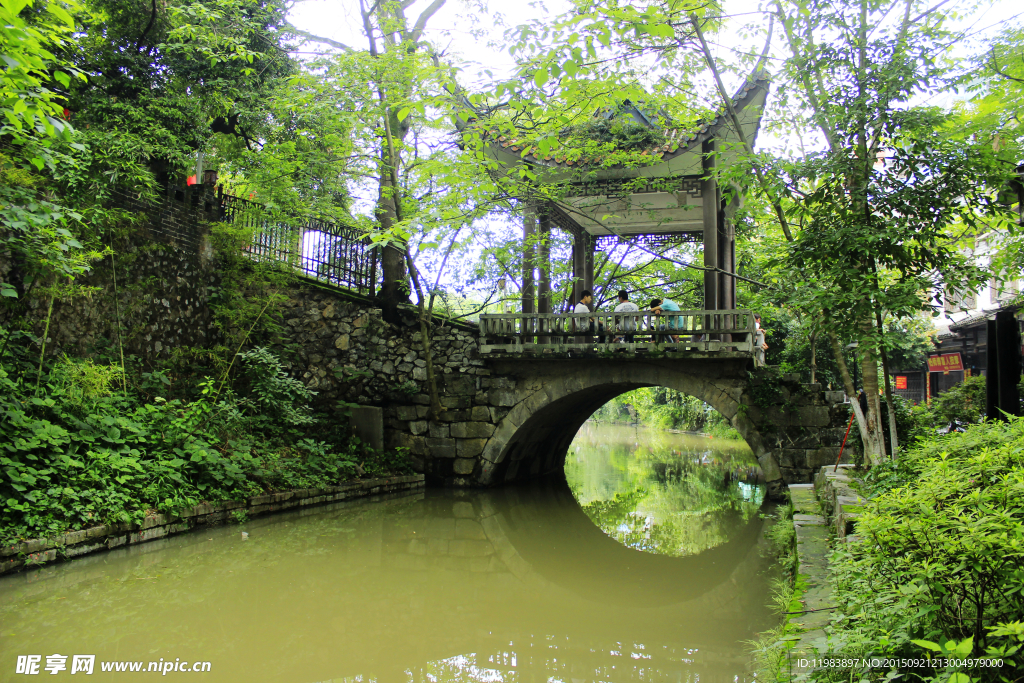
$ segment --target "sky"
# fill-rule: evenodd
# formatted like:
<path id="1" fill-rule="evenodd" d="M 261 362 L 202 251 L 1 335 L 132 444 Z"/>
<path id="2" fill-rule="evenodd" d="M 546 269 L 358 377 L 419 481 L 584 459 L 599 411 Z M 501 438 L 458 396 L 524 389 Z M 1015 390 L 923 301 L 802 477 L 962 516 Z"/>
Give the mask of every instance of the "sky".
<path id="1" fill-rule="evenodd" d="M 466 0 L 448 0 L 429 23 L 427 35 L 449 55 L 452 62 L 465 62 L 465 85 L 469 90 L 483 68 L 505 76 L 512 71 L 513 61 L 500 44 L 504 30 L 534 19 L 557 15 L 570 7 L 568 0 L 554 0 L 527 2 L 520 0 L 478 0 L 487 3 L 489 10 L 485 13 L 469 8 Z M 289 15 L 290 21 L 298 28 L 360 48 L 364 48 L 365 40 L 361 35 L 357 0 L 296 0 Z M 962 47 L 966 55 L 971 43 L 993 34 L 1009 21 L 1024 19 L 1024 10 L 1018 0 L 971 1 L 954 0 L 956 8 L 965 15 L 954 23 L 966 32 Z M 741 26 L 755 19 L 760 7 L 767 3 L 760 0 L 723 0 L 726 13 L 730 17 L 718 38 L 712 40 L 716 52 L 747 42 L 739 37 L 738 31 Z M 417 0 L 407 12 L 407 16 L 415 17 L 430 4 L 430 0 Z"/>

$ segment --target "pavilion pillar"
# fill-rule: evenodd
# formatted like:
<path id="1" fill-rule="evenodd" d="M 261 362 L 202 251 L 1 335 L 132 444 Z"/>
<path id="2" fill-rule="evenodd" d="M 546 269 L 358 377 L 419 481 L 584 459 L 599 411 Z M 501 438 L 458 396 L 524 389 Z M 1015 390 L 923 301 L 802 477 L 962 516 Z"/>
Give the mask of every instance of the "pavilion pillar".
<path id="1" fill-rule="evenodd" d="M 535 282 L 534 271 L 536 260 L 536 248 L 535 244 L 536 226 L 536 219 L 534 213 L 528 209 L 523 215 L 523 234 L 522 287 L 522 313 L 536 313 L 535 302 Z"/>
<path id="2" fill-rule="evenodd" d="M 595 271 L 596 238 L 585 231 L 583 232 L 584 252 L 584 284 L 583 289 L 591 291 L 593 294 L 594 289 Z M 596 308 L 596 299 L 594 305 Z"/>
<path id="3" fill-rule="evenodd" d="M 729 273 L 735 273 L 735 228 L 731 221 L 725 219 L 724 212 L 720 212 L 718 220 L 718 263 L 720 268 Z M 736 296 L 735 279 L 719 272 L 718 294 L 718 308 L 731 310 L 736 308 Z"/>
<path id="4" fill-rule="evenodd" d="M 714 137 L 702 143 L 702 167 L 704 176 L 701 182 L 701 191 L 703 210 L 703 258 L 705 268 L 719 268 L 719 203 L 717 181 L 714 175 L 716 160 L 714 155 L 716 146 Z M 714 310 L 719 308 L 719 274 L 713 270 L 706 270 L 704 274 L 704 310 Z"/>
<path id="5" fill-rule="evenodd" d="M 548 314 L 552 312 L 550 271 L 550 244 L 551 222 L 546 211 L 539 216 L 538 225 L 539 239 L 537 244 L 538 278 L 538 291 L 537 302 L 539 314 Z M 550 331 L 550 320 L 540 319 L 538 327 L 538 332 Z M 550 343 L 550 336 L 544 335 L 538 338 L 538 342 L 542 344 Z"/>
<path id="6" fill-rule="evenodd" d="M 584 243 L 586 232 L 582 232 L 579 234 L 574 234 L 573 239 L 572 253 L 573 265 L 573 277 L 572 300 L 569 307 L 570 311 L 575 304 L 580 301 L 582 291 L 585 289 L 584 282 L 585 263 L 584 254 Z"/>
<path id="7" fill-rule="evenodd" d="M 539 239 L 537 246 L 538 280 L 537 302 L 538 306 L 537 313 L 552 313 L 550 269 L 550 245 L 551 221 L 547 214 L 543 214 L 539 217 L 538 224 Z"/>

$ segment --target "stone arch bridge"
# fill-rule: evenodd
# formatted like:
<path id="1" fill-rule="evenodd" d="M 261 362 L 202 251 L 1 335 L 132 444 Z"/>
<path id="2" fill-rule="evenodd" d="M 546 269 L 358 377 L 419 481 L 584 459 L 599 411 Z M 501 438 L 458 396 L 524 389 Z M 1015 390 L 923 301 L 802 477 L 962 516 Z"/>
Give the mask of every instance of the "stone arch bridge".
<path id="1" fill-rule="evenodd" d="M 431 339 L 432 355 L 444 412 L 435 421 L 429 417 L 424 348 L 416 327 L 401 327 L 382 321 L 380 311 L 328 291 L 296 288 L 282 318 L 298 348 L 292 368 L 325 405 L 363 404 L 362 414 L 377 419 L 377 438 L 387 447 L 405 447 L 432 484 L 461 487 L 489 487 L 561 474 L 566 453 L 578 429 L 597 408 L 621 393 L 644 386 L 665 386 L 696 397 L 710 404 L 737 429 L 757 456 L 772 496 L 781 495 L 787 483 L 807 483 L 822 465 L 835 463 L 850 413 L 842 392 L 823 391 L 821 385 L 800 383 L 799 378 L 769 369 L 753 370 L 748 337 L 716 330 L 718 341 L 703 341 L 696 333 L 670 345 L 654 339 L 646 343 L 611 345 L 572 356 L 595 345 L 560 333 L 552 324 L 534 325 L 525 337 L 517 329 L 511 343 L 499 348 L 475 325 L 439 326 Z M 847 462 L 856 450 L 849 443 L 843 457 Z M 735 318 L 738 311 L 722 312 Z M 707 312 L 695 312 L 694 321 Z"/>
<path id="2" fill-rule="evenodd" d="M 400 419 L 421 414 L 420 406 L 395 409 L 390 422 L 393 444 L 406 446 L 422 460 L 424 471 L 434 482 L 460 486 L 493 486 L 562 474 L 569 445 L 584 422 L 609 399 L 639 387 L 660 386 L 674 389 L 708 403 L 728 420 L 750 446 L 759 462 L 772 496 L 779 496 L 787 483 L 806 483 L 821 465 L 835 463 L 849 410 L 842 402 L 842 392 L 825 392 L 817 385 L 800 384 L 796 378 L 768 372 L 750 375 L 747 361 L 739 359 L 596 359 L 573 360 L 499 359 L 487 362 L 492 375 L 469 381 L 457 379 L 444 383 L 447 400 L 471 399 L 471 408 L 446 411 L 438 422 Z"/>

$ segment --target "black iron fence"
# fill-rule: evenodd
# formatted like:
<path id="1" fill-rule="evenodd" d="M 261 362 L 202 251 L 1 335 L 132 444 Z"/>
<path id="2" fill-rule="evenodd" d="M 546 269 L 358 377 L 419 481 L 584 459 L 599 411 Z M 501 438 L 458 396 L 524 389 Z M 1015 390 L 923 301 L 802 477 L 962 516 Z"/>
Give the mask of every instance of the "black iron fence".
<path id="1" fill-rule="evenodd" d="M 356 229 L 313 218 L 298 226 L 276 218 L 261 204 L 229 195 L 221 195 L 222 221 L 251 229 L 253 236 L 246 253 L 252 260 L 277 262 L 290 265 L 303 276 L 363 294 L 373 295 L 376 281 L 376 249 L 371 246 L 368 239 Z"/>

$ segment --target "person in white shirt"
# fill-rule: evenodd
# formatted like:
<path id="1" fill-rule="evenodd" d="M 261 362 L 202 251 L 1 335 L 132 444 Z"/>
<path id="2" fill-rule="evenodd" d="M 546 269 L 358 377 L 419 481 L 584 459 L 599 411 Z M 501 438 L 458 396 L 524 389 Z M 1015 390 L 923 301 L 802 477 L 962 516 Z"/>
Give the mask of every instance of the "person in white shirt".
<path id="1" fill-rule="evenodd" d="M 582 290 L 580 301 L 575 305 L 573 313 L 588 313 L 592 312 L 590 307 L 593 301 L 593 294 L 588 290 Z M 589 325 L 585 326 L 582 318 L 575 320 L 575 329 L 579 332 L 587 332 L 592 335 L 595 331 L 594 318 L 589 318 Z M 598 343 L 605 343 L 604 325 L 598 322 Z"/>
<path id="2" fill-rule="evenodd" d="M 765 357 L 768 346 L 765 342 L 765 336 L 764 331 L 761 326 L 761 317 L 758 313 L 754 315 L 755 328 L 754 351 L 755 363 L 755 367 L 765 367 L 766 361 Z"/>
<path id="3" fill-rule="evenodd" d="M 616 337 L 615 341 L 618 342 L 624 341 L 628 343 L 633 343 L 635 335 L 631 333 L 636 330 L 637 316 L 623 316 L 616 318 L 616 324 L 618 331 L 629 332 L 623 336 Z M 639 312 L 639 307 L 634 303 L 630 301 L 626 290 L 620 290 L 618 293 L 618 304 L 614 310 L 617 313 L 628 313 Z"/>

